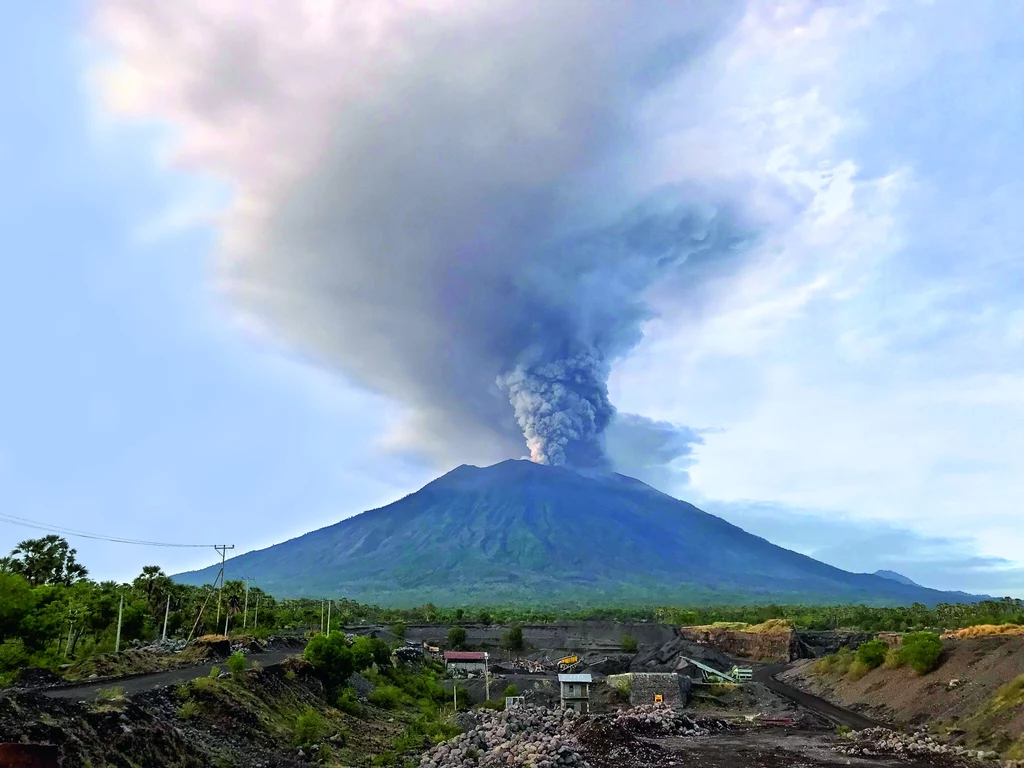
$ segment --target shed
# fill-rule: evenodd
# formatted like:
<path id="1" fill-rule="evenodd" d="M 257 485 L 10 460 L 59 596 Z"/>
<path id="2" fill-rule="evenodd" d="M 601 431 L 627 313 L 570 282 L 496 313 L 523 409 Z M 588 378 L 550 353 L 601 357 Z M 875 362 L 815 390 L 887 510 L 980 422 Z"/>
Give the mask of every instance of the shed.
<path id="1" fill-rule="evenodd" d="M 448 671 L 458 670 L 470 674 L 478 673 L 481 675 L 485 674 L 486 670 L 488 655 L 483 652 L 457 651 L 445 651 L 444 656 L 445 665 Z"/>
<path id="2" fill-rule="evenodd" d="M 581 714 L 589 714 L 590 704 L 590 687 L 594 681 L 590 673 L 579 673 L 577 674 L 559 674 L 558 679 L 560 686 L 560 701 L 562 709 L 571 709 Z"/>

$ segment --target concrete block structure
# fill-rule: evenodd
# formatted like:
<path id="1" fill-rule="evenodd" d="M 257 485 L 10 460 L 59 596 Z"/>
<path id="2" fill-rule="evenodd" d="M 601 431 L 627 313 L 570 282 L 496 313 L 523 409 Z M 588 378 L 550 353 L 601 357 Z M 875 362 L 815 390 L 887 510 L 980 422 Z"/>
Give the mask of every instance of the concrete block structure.
<path id="1" fill-rule="evenodd" d="M 686 705 L 692 685 L 690 678 L 676 673 L 639 673 L 638 672 L 610 676 L 605 681 L 614 687 L 625 687 L 628 683 L 630 706 L 650 705 L 656 703 L 658 695 L 662 705 L 668 707 L 682 707 Z"/>
<path id="2" fill-rule="evenodd" d="M 592 674 L 587 673 L 580 674 L 559 674 L 558 679 L 560 686 L 560 702 L 562 709 L 571 709 L 581 714 L 587 714 L 590 710 L 590 688 L 593 682 Z"/>

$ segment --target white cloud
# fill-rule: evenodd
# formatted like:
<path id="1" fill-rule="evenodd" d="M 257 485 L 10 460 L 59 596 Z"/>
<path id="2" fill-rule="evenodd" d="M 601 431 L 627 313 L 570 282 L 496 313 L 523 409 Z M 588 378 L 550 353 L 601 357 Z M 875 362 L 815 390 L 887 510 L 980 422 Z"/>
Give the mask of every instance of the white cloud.
<path id="1" fill-rule="evenodd" d="M 385 446 L 417 446 L 425 434 L 458 436 L 460 458 L 483 462 L 521 450 L 483 392 L 495 379 L 469 366 L 491 353 L 466 355 L 433 325 L 399 324 L 371 299 L 383 264 L 393 263 L 398 310 L 428 315 L 453 295 L 422 297 L 430 276 L 416 258 L 454 240 L 484 250 L 496 248 L 509 218 L 532 211 L 504 205 L 506 190 L 532 189 L 563 173 L 573 178 L 567 195 L 594 220 L 661 184 L 698 181 L 703 193 L 734 202 L 764 226 L 755 256 L 731 269 L 667 280 L 649 291 L 659 315 L 645 324 L 645 341 L 614 369 L 610 385 L 616 406 L 657 420 L 717 429 L 684 461 L 696 494 L 725 501 L 756 499 L 892 522 L 950 539 L 969 530 L 984 556 L 1018 558 L 1024 539 L 1018 513 L 1024 498 L 1023 380 L 1024 224 L 1017 211 L 1022 190 L 1022 10 L 1001 2 L 748 2 L 741 18 L 709 13 L 691 21 L 701 41 L 687 63 L 638 93 L 623 73 L 670 15 L 620 30 L 629 13 L 600 14 L 589 4 L 373 3 L 341 5 L 321 0 L 290 6 L 235 0 L 162 4 L 104 0 L 98 26 L 121 56 L 106 82 L 115 107 L 172 120 L 183 130 L 182 163 L 230 178 L 237 195 L 226 221 L 222 269 L 233 297 L 286 337 L 324 354 L 328 362 L 410 406 L 409 419 L 388 429 Z M 340 251 L 371 242 L 378 259 L 348 262 L 345 278 L 321 267 Z M 412 213 L 379 230 L 360 227 L 396 198 Z M 440 359 L 454 375 L 425 387 L 423 373 Z M 464 221 L 476 221 L 477 240 L 465 237 Z M 463 291 L 464 302 L 495 293 Z M 636 123 L 618 133 L 623 114 Z M 383 355 L 400 340 L 402 355 Z"/>

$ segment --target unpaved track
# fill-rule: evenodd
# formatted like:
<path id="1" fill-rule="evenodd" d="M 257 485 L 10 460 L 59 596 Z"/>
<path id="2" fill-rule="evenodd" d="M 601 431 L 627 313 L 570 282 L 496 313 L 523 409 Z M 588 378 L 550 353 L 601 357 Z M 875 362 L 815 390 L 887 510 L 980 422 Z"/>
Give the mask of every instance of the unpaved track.
<path id="1" fill-rule="evenodd" d="M 227 671 L 226 661 L 205 663 L 201 665 L 154 673 L 123 679 L 116 679 L 38 691 L 46 696 L 84 701 L 95 699 L 99 691 L 115 687 L 123 689 L 125 693 L 134 693 L 171 685 L 185 683 L 197 678 L 206 677 L 214 666 L 218 667 L 223 671 Z M 263 667 L 269 667 L 301 654 L 301 650 L 291 649 L 246 655 L 251 664 L 255 660 Z"/>
<path id="2" fill-rule="evenodd" d="M 838 724 L 847 726 L 854 730 L 863 730 L 876 727 L 890 727 L 885 724 L 871 719 L 852 711 L 835 705 L 825 700 L 792 687 L 775 679 L 775 675 L 789 668 L 789 664 L 763 666 L 753 672 L 755 681 L 762 683 L 771 691 L 786 698 L 803 707 L 817 713 Z"/>

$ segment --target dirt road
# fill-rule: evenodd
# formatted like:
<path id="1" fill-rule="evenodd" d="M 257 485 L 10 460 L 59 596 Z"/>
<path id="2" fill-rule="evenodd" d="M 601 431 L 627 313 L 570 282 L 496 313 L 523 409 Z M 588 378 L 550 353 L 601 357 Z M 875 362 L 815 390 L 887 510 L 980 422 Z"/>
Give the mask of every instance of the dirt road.
<path id="1" fill-rule="evenodd" d="M 815 712 L 838 724 L 847 726 L 854 730 L 862 730 L 875 727 L 888 727 L 886 724 L 873 720 L 850 710 L 839 707 L 825 700 L 801 691 L 775 679 L 775 675 L 787 669 L 789 665 L 780 664 L 762 667 L 756 670 L 754 674 L 755 681 L 762 683 L 771 691 L 788 699 L 805 708 Z"/>
<path id="2" fill-rule="evenodd" d="M 207 676 L 211 668 L 215 666 L 226 672 L 227 667 L 224 661 L 206 663 L 202 665 L 126 678 L 95 683 L 88 683 L 39 691 L 46 696 L 84 701 L 95 699 L 99 691 L 115 687 L 123 689 L 125 693 L 134 693 L 165 686 L 188 682 L 194 679 Z M 247 655 L 251 664 L 254 660 L 264 667 L 278 664 L 295 655 L 299 655 L 301 651 L 292 649 Z"/>

